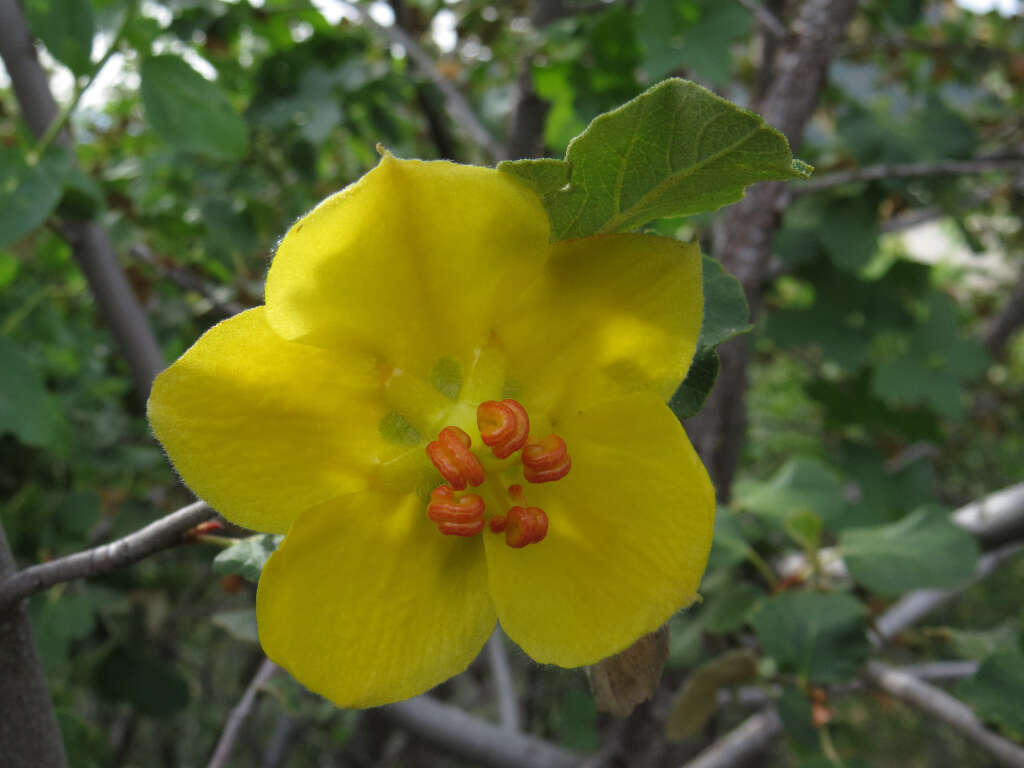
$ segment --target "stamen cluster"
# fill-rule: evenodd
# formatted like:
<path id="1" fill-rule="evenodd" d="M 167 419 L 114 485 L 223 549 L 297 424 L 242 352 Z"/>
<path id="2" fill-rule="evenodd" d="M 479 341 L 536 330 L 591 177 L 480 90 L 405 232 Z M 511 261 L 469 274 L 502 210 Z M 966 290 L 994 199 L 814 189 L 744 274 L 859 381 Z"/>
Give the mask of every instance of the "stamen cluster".
<path id="1" fill-rule="evenodd" d="M 472 439 L 463 429 L 447 425 L 426 448 L 426 453 L 447 483 L 433 489 L 427 511 L 428 518 L 436 523 L 441 534 L 470 537 L 480 534 L 485 526 L 485 502 L 479 494 L 467 493 L 456 498 L 455 492 L 482 485 L 486 476 L 482 462 L 472 450 Z M 565 441 L 553 433 L 539 440 L 530 434 L 530 422 L 526 409 L 516 400 L 482 402 L 477 408 L 477 424 L 482 441 L 498 459 L 508 459 L 519 451 L 524 479 L 530 483 L 552 482 L 565 477 L 571 468 L 571 459 Z M 517 549 L 544 539 L 548 529 L 548 517 L 540 507 L 525 506 L 525 502 L 510 507 L 505 514 L 492 516 L 489 522 L 490 531 L 505 534 L 506 544 Z M 522 485 L 514 484 L 508 488 L 512 500 L 524 502 Z"/>

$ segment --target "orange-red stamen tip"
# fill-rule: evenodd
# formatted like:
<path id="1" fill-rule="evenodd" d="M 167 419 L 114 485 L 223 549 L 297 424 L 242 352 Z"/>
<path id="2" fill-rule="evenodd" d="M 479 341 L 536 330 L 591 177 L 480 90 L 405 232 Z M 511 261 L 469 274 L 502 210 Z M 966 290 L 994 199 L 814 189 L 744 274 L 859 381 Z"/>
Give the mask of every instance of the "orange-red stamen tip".
<path id="1" fill-rule="evenodd" d="M 522 460 L 524 468 L 524 476 L 527 481 L 534 483 L 550 482 L 566 477 L 571 467 L 571 458 L 568 453 L 566 444 L 562 438 L 555 434 L 551 434 L 539 441 L 531 438 L 522 450 Z"/>
<path id="2" fill-rule="evenodd" d="M 438 525 L 438 529 L 442 534 L 469 537 L 477 535 L 482 532 L 485 524 L 484 518 L 485 506 L 484 500 L 478 494 L 468 494 L 456 499 L 454 493 L 455 489 L 449 485 L 440 485 L 431 492 L 430 503 L 427 508 L 427 517 Z"/>
<path id="3" fill-rule="evenodd" d="M 491 532 L 498 533 L 505 531 L 508 521 L 506 516 L 502 515 L 491 517 L 488 523 Z"/>
<path id="4" fill-rule="evenodd" d="M 426 448 L 426 453 L 436 468 L 455 490 L 464 490 L 467 485 L 478 486 L 484 481 L 484 469 L 478 458 L 470 450 L 471 440 L 468 434 L 458 427 L 448 426 L 441 430 L 437 440 L 430 442 Z"/>
<path id="5" fill-rule="evenodd" d="M 524 497 L 523 485 L 517 483 L 509 486 L 508 489 L 508 493 L 511 498 L 517 501 L 522 501 Z"/>
<path id="6" fill-rule="evenodd" d="M 515 400 L 506 399 L 501 402 L 489 401 L 479 404 L 477 412 L 477 423 L 483 443 L 490 447 L 495 456 L 500 459 L 506 458 L 522 448 L 529 436 L 529 419 L 525 408 Z"/>
<path id="7" fill-rule="evenodd" d="M 521 548 L 533 543 L 541 542 L 545 537 L 548 529 L 548 519 L 543 510 L 537 507 L 530 507 L 514 506 L 507 513 L 507 525 L 504 527 L 507 545 L 513 548 Z"/>

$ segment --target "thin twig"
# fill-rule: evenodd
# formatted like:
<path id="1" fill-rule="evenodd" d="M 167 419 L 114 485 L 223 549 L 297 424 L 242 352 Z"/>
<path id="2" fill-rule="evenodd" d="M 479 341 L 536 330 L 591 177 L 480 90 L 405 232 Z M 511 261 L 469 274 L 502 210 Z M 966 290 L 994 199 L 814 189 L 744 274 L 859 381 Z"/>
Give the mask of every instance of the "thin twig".
<path id="1" fill-rule="evenodd" d="M 772 13 L 759 2 L 756 0 L 738 0 L 739 4 L 744 7 L 753 14 L 764 27 L 775 36 L 781 38 L 786 36 L 787 30 L 784 24 Z"/>
<path id="2" fill-rule="evenodd" d="M 684 764 L 683 768 L 733 768 L 767 748 L 782 731 L 783 726 L 780 716 L 773 707 L 748 718 L 737 727 L 691 760 Z"/>
<path id="3" fill-rule="evenodd" d="M 891 668 L 879 662 L 869 662 L 867 669 L 867 678 L 878 688 L 932 717 L 939 719 L 964 737 L 989 753 L 999 764 L 1008 768 L 1024 768 L 1024 749 L 988 730 L 969 708 L 951 695 L 905 672 Z"/>
<path id="4" fill-rule="evenodd" d="M 263 687 L 281 669 L 276 664 L 268 659 L 264 659 L 255 675 L 249 684 L 240 700 L 230 713 L 207 768 L 225 768 L 241 732 L 242 727 L 252 711 L 258 694 Z"/>
<path id="5" fill-rule="evenodd" d="M 503 639 L 504 634 L 500 627 L 496 627 L 487 643 L 487 653 L 492 677 L 496 691 L 501 726 L 504 730 L 515 732 L 520 731 L 519 703 L 516 688 Z"/>
<path id="6" fill-rule="evenodd" d="M 231 317 L 248 309 L 242 303 L 235 301 L 222 301 L 215 296 L 215 287 L 207 282 L 190 270 L 175 266 L 169 266 L 162 263 L 146 245 L 140 243 L 131 248 L 130 255 L 134 258 L 145 263 L 158 271 L 180 287 L 197 293 L 210 302 L 210 306 L 218 313 L 226 317 Z"/>
<path id="7" fill-rule="evenodd" d="M 204 502 L 198 501 L 169 514 L 141 529 L 113 542 L 21 570 L 0 583 L 0 606 L 4 606 L 58 583 L 108 572 L 138 561 L 152 554 L 180 543 L 185 531 L 214 516 L 215 512 Z"/>
<path id="8" fill-rule="evenodd" d="M 441 73 L 432 57 L 407 33 L 395 25 L 385 26 L 376 22 L 360 7 L 354 4 L 350 7 L 358 14 L 362 23 L 376 33 L 385 37 L 395 44 L 402 46 L 419 69 L 436 84 L 444 96 L 447 108 L 456 125 L 464 131 L 468 136 L 493 161 L 504 159 L 503 149 L 479 119 L 465 98 L 455 86 L 453 82 Z"/>
<path id="9" fill-rule="evenodd" d="M 1012 172 L 1024 170 L 1024 156 L 982 158 L 961 161 L 949 160 L 945 161 L 869 166 L 852 170 L 829 173 L 806 182 L 794 185 L 789 190 L 789 198 L 792 199 L 834 188 L 846 184 L 881 180 L 912 179 L 936 176 L 974 174 L 990 172 Z"/>
<path id="10" fill-rule="evenodd" d="M 574 768 L 582 762 L 583 756 L 537 738 L 520 733 L 514 733 L 477 719 L 455 707 L 441 703 L 428 696 L 419 697 L 387 706 L 376 710 L 384 717 L 434 745 L 488 768 Z"/>

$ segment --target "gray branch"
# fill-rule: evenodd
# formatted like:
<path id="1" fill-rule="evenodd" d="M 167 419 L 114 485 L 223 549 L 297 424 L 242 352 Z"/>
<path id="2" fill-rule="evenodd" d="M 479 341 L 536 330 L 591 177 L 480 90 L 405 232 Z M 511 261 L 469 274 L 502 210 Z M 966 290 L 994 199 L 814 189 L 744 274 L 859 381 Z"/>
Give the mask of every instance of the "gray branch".
<path id="1" fill-rule="evenodd" d="M 881 180 L 902 180 L 942 176 L 976 174 L 991 172 L 1014 172 L 1024 170 L 1024 157 L 996 157 L 959 161 L 950 160 L 946 161 L 869 166 L 862 168 L 830 173 L 803 183 L 791 186 L 788 197 L 795 198 L 831 189 L 842 185 Z"/>
<path id="2" fill-rule="evenodd" d="M 502 728 L 511 732 L 518 732 L 520 728 L 519 706 L 515 683 L 511 670 L 503 638 L 504 634 L 500 627 L 496 627 L 488 641 L 486 649 L 492 678 L 496 692 L 499 714 L 499 718 Z"/>
<path id="3" fill-rule="evenodd" d="M 365 26 L 394 43 L 403 47 L 408 55 L 422 72 L 434 82 L 443 95 L 449 113 L 456 125 L 493 161 L 504 159 L 504 150 L 480 120 L 465 98 L 452 82 L 439 71 L 433 58 L 409 35 L 396 25 L 386 26 L 377 23 L 358 5 L 352 4 L 351 8 L 360 16 L 361 21 Z"/>
<path id="4" fill-rule="evenodd" d="M 683 768 L 735 768 L 768 747 L 783 730 L 783 724 L 777 711 L 773 707 L 748 718 L 733 730 L 691 760 L 684 764 Z"/>
<path id="5" fill-rule="evenodd" d="M 6 606 L 0 604 L 0 754 L 7 768 L 66 768 L 67 764 L 62 738 L 46 685 L 29 618 L 24 605 L 17 603 Z M 15 564 L 2 526 L 0 526 L 0 582 L 14 572 Z"/>
<path id="6" fill-rule="evenodd" d="M 583 762 L 583 756 L 534 737 L 519 733 L 513 733 L 495 725 L 481 721 L 456 708 L 425 695 L 380 708 L 378 712 L 393 723 L 440 748 L 489 768 L 573 768 Z"/>
<path id="7" fill-rule="evenodd" d="M 0 608 L 56 584 L 79 578 L 105 573 L 138 561 L 154 553 L 181 543 L 183 535 L 191 528 L 214 516 L 215 512 L 204 502 L 198 501 L 168 515 L 135 532 L 113 542 L 21 570 L 0 581 Z"/>
<path id="8" fill-rule="evenodd" d="M 61 222 L 59 230 L 71 247 L 75 259 L 86 278 L 104 319 L 114 336 L 120 351 L 130 366 L 137 389 L 143 401 L 147 397 L 154 377 L 165 367 L 164 357 L 131 287 L 119 264 L 108 233 L 96 222 L 67 219 Z M 31 132 L 37 138 L 43 135 L 59 112 L 50 90 L 47 78 L 39 63 L 31 34 L 16 0 L 0 0 L 0 53 L 6 68 L 23 117 Z M 57 140 L 74 159 L 69 132 L 63 131 Z"/>
<path id="9" fill-rule="evenodd" d="M 869 662 L 866 673 L 869 680 L 881 690 L 930 716 L 941 720 L 964 737 L 993 756 L 999 764 L 1008 768 L 1024 768 L 1024 749 L 988 730 L 969 708 L 951 695 L 905 672 L 891 668 L 879 662 Z"/>
<path id="10" fill-rule="evenodd" d="M 247 687 L 239 702 L 232 710 L 226 722 L 207 768 L 225 768 L 241 732 L 242 727 L 252 712 L 259 692 L 270 679 L 282 669 L 268 659 L 264 659 L 255 675 Z"/>
<path id="11" fill-rule="evenodd" d="M 787 30 L 784 24 L 770 11 L 761 3 L 756 0 L 736 0 L 755 16 L 764 28 L 776 37 L 782 38 L 786 36 Z"/>

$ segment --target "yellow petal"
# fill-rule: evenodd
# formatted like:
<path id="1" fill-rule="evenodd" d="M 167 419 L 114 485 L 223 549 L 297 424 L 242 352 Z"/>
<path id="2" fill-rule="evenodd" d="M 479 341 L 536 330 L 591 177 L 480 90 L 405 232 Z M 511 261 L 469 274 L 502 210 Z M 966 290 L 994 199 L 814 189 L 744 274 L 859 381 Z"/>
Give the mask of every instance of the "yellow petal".
<path id="1" fill-rule="evenodd" d="M 507 547 L 503 537 L 484 531 L 489 584 L 497 615 L 506 632 L 536 661 L 570 667 L 593 663 L 625 648 L 641 636 L 660 627 L 676 611 L 694 601 L 710 548 L 714 517 L 714 495 L 708 476 L 676 418 L 655 394 L 644 393 L 590 407 L 554 425 L 567 442 L 573 467 L 564 479 L 540 485 L 524 484 L 527 504 L 545 509 L 550 523 L 546 539 L 518 550 Z"/>
<path id="2" fill-rule="evenodd" d="M 476 656 L 494 627 L 495 617 L 486 588 L 486 565 L 480 540 L 444 536 L 426 519 L 424 502 L 415 495 L 359 493 L 324 504 L 301 515 L 276 553 L 269 559 L 258 585 L 257 612 L 260 639 L 266 654 L 306 686 L 342 707 L 371 707 L 412 697 L 464 670 Z"/>
<path id="3" fill-rule="evenodd" d="M 694 353 L 702 319 L 701 259 L 698 247 L 651 235 L 612 235 L 565 241 L 554 245 L 542 278 L 524 293 L 496 327 L 507 350 L 510 375 L 519 387 L 524 405 L 539 416 L 569 410 L 638 391 L 653 391 L 666 402 L 685 376 Z"/>
<path id="4" fill-rule="evenodd" d="M 293 226 L 280 245 L 269 272 L 266 293 L 270 324 L 285 338 L 331 347 L 341 340 L 356 340 L 391 365 L 423 374 L 440 359 L 470 360 L 472 351 L 489 337 L 491 317 L 504 311 L 504 305 L 534 279 L 547 254 L 548 218 L 535 195 L 496 170 L 442 162 L 404 161 L 386 154 L 376 168 L 357 182 L 329 198 Z"/>
<path id="5" fill-rule="evenodd" d="M 381 452 L 379 425 L 384 409 L 374 401 L 378 376 L 369 361 L 349 356 L 343 358 L 321 349 L 284 341 L 268 327 L 263 307 L 242 313 L 211 328 L 179 360 L 158 376 L 148 402 L 148 416 L 153 429 L 185 483 L 232 522 L 260 531 L 285 532 L 298 513 L 312 505 L 365 486 L 367 466 Z"/>

